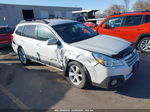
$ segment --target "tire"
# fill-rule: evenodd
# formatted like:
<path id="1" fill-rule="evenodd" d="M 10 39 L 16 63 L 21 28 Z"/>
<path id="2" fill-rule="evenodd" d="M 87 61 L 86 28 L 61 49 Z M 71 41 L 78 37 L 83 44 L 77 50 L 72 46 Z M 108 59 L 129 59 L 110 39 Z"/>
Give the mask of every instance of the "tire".
<path id="1" fill-rule="evenodd" d="M 150 37 L 146 37 L 141 40 L 140 41 L 138 44 L 138 49 L 142 52 L 146 53 L 150 53 Z"/>
<path id="2" fill-rule="evenodd" d="M 20 62 L 24 65 L 30 65 L 28 64 L 32 61 L 28 59 L 27 58 L 23 49 L 24 48 L 19 48 L 18 50 L 18 54 Z"/>
<path id="3" fill-rule="evenodd" d="M 86 69 L 84 69 L 84 65 L 83 67 L 80 63 L 73 61 L 75 62 L 71 62 L 68 64 L 68 68 L 66 72 L 67 72 L 67 80 L 74 86 L 81 89 L 86 88 L 89 84 L 90 81 L 89 80 L 87 76 L 87 72 L 88 73 Z"/>

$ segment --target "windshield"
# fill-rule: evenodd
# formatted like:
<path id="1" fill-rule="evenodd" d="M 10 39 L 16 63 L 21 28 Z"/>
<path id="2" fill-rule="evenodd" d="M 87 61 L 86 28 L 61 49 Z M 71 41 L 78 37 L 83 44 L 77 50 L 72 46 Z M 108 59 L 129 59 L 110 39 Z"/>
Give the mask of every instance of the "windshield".
<path id="1" fill-rule="evenodd" d="M 9 33 L 13 32 L 11 31 L 13 30 L 9 27 L 3 27 L 5 28 L 0 28 L 0 34 Z"/>
<path id="2" fill-rule="evenodd" d="M 74 22 L 76 23 L 72 23 L 57 25 L 53 26 L 54 29 L 59 35 L 63 40 L 64 41 L 67 43 L 73 43 L 79 41 L 80 41 L 91 38 L 97 35 L 99 35 L 91 29 L 80 23 Z"/>

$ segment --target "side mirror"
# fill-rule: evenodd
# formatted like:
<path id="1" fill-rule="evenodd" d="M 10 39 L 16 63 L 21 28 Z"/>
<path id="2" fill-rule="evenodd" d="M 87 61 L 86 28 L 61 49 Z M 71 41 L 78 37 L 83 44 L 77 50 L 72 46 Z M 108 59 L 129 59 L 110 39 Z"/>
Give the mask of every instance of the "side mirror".
<path id="1" fill-rule="evenodd" d="M 103 24 L 102 27 L 103 28 L 107 28 L 107 24 Z"/>
<path id="2" fill-rule="evenodd" d="M 59 41 L 57 39 L 53 38 L 54 39 L 51 39 L 47 41 L 47 45 L 56 45 Z"/>

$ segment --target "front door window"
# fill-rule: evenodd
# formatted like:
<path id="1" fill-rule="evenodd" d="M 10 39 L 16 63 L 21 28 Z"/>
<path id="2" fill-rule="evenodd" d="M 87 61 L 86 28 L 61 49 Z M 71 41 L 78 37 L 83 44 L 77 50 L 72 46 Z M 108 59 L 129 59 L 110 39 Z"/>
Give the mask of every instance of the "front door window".
<path id="1" fill-rule="evenodd" d="M 123 17 L 118 17 L 114 18 L 111 18 L 105 21 L 104 24 L 106 24 L 108 28 L 119 27 L 120 27 L 122 23 Z"/>

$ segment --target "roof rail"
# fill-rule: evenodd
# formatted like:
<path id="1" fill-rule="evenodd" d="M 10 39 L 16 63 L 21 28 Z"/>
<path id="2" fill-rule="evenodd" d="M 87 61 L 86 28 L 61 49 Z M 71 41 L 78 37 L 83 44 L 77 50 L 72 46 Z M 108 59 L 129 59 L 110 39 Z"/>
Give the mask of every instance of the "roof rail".
<path id="1" fill-rule="evenodd" d="M 118 15 L 122 14 L 135 13 L 139 13 L 150 12 L 150 10 L 148 9 L 144 10 L 146 11 L 137 11 L 129 12 L 117 13 L 115 11 L 113 15 Z"/>
<path id="2" fill-rule="evenodd" d="M 24 23 L 31 22 L 35 22 L 48 24 L 49 22 L 45 20 L 49 18 L 34 18 L 32 19 L 21 20 L 19 23 Z"/>

